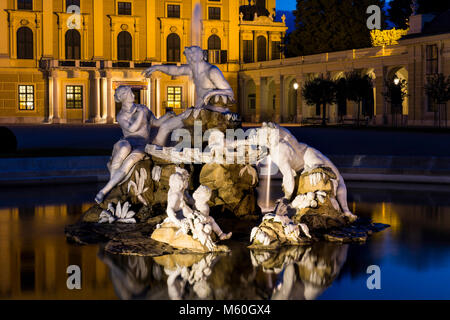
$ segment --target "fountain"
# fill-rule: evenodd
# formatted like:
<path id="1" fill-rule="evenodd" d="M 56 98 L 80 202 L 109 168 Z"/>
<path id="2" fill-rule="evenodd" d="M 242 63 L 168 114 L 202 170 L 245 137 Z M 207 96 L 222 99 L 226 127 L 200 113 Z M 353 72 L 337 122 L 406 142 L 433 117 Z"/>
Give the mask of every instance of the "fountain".
<path id="1" fill-rule="evenodd" d="M 84 214 L 79 223 L 66 228 L 66 235 L 74 241 L 85 243 L 108 240 L 104 251 L 116 254 L 154 256 L 177 252 L 216 253 L 231 251 L 230 247 L 224 244 L 236 229 L 245 230 L 250 237 L 250 248 L 259 250 L 276 249 L 292 245 L 298 246 L 324 241 L 340 242 L 365 241 L 372 232 L 382 230 L 386 225 L 354 222 L 358 218 L 348 209 L 346 185 L 339 171 L 329 159 L 317 150 L 299 141 L 286 129 L 274 123 L 265 123 L 248 134 L 244 133 L 239 114 L 230 112 L 229 108 L 234 102 L 234 93 L 218 67 L 205 61 L 201 47 L 201 8 L 199 4 L 194 7 L 191 35 L 192 47 L 185 47 L 186 65 L 154 65 L 144 71 L 143 76 L 150 77 L 155 71 L 174 76 L 185 75 L 193 78 L 197 99 L 195 105 L 178 115 L 169 113 L 158 119 L 144 106 L 133 103 L 134 98 L 130 87 L 119 87 L 114 97 L 124 105 L 117 117 L 124 137 L 116 143 L 108 167 L 111 173 L 110 179 L 95 197 L 97 203 Z M 273 179 L 278 170 L 282 174 L 281 197 L 275 201 L 275 208 L 270 208 L 275 186 Z M 261 175 L 266 177 L 265 183 L 259 180 L 257 167 Z"/>

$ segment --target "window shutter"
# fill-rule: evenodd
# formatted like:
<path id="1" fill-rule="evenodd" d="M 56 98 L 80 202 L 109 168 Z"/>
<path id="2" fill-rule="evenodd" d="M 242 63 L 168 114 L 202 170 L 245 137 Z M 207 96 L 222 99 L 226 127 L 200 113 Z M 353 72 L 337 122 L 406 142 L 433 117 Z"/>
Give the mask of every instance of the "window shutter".
<path id="1" fill-rule="evenodd" d="M 227 50 L 221 50 L 220 55 L 220 63 L 222 64 L 227 63 Z"/>

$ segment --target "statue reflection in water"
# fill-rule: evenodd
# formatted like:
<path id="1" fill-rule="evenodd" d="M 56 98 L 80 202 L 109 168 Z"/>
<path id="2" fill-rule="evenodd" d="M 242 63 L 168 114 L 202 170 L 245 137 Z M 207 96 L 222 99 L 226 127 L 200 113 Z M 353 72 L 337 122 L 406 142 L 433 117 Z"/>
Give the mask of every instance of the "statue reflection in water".
<path id="1" fill-rule="evenodd" d="M 268 251 L 251 251 L 252 264 L 256 267 L 261 267 L 264 273 L 268 275 L 267 289 L 272 289 L 269 299 L 278 300 L 313 300 L 317 298 L 329 287 L 339 274 L 340 271 L 347 258 L 348 245 L 344 245 L 329 243 L 317 243 L 311 246 L 294 246 L 281 248 L 278 252 Z"/>
<path id="2" fill-rule="evenodd" d="M 329 287 L 339 274 L 347 258 L 348 245 L 329 243 L 316 243 L 311 246 L 301 246 L 283 247 L 277 251 L 249 251 L 243 246 L 229 254 L 173 254 L 156 257 L 125 256 L 100 253 L 99 257 L 110 269 L 110 274 L 117 296 L 121 299 L 237 299 L 312 300 L 317 298 Z"/>

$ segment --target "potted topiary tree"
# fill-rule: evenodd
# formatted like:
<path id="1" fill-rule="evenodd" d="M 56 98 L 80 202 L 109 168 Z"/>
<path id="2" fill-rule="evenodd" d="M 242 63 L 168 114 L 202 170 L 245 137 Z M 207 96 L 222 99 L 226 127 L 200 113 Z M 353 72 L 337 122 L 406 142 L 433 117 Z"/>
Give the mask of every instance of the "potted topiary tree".
<path id="1" fill-rule="evenodd" d="M 401 80 L 397 78 L 390 81 L 388 80 L 385 81 L 385 90 L 383 94 L 386 101 L 391 104 L 392 125 L 396 125 L 397 114 L 402 114 L 402 104 L 407 94 L 406 87 L 407 89 L 407 84 L 406 80 Z"/>
<path id="2" fill-rule="evenodd" d="M 445 122 L 445 127 L 447 127 L 447 103 L 450 99 L 450 75 L 446 78 L 442 73 L 438 73 L 429 77 L 425 86 L 425 90 L 427 95 L 432 102 L 436 104 L 436 107 L 434 108 L 435 116 L 435 125 L 438 121 L 438 126 L 441 127 L 441 109 L 443 109 L 443 114 Z"/>
<path id="3" fill-rule="evenodd" d="M 335 83 L 331 80 L 322 76 L 306 82 L 302 90 L 302 95 L 305 99 L 306 103 L 310 105 L 315 105 L 318 107 L 322 106 L 322 125 L 326 126 L 326 108 L 328 104 L 333 104 L 336 100 L 336 87 Z"/>
<path id="4" fill-rule="evenodd" d="M 369 99 L 369 95 L 370 91 L 373 87 L 372 78 L 368 75 L 363 75 L 358 71 L 354 71 L 346 73 L 346 89 L 347 99 L 355 102 L 358 104 L 357 119 L 357 125 L 361 124 L 360 123 L 361 107 L 362 102 L 366 99 Z"/>

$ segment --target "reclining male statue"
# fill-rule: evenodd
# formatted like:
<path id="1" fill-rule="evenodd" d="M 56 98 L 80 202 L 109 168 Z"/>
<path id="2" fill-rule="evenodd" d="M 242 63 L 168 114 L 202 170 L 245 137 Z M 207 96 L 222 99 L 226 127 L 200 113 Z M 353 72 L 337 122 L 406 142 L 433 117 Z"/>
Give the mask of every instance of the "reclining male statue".
<path id="1" fill-rule="evenodd" d="M 223 106 L 234 103 L 234 93 L 228 82 L 227 82 L 219 68 L 205 61 L 203 57 L 203 51 L 199 46 L 185 47 L 184 53 L 188 63 L 180 66 L 172 65 L 158 65 L 152 66 L 142 72 L 145 77 L 149 78 L 153 72 L 159 71 L 172 76 L 188 76 L 194 80 L 197 99 L 194 109 L 190 108 L 181 114 L 168 120 L 160 129 L 156 137 L 153 142 L 154 145 L 165 146 L 168 136 L 176 129 L 183 128 L 183 120 L 187 119 L 193 111 L 196 119 L 201 109 L 206 109 L 217 112 L 224 113 L 228 113 L 229 109 Z"/>
<path id="2" fill-rule="evenodd" d="M 106 195 L 118 184 L 122 182 L 136 163 L 144 158 L 146 144 L 150 143 L 150 129 L 153 127 L 159 127 L 166 121 L 174 116 L 171 112 L 158 119 L 152 113 L 146 106 L 138 104 L 134 104 L 134 95 L 130 87 L 126 86 L 119 86 L 115 91 L 115 102 L 122 103 L 122 107 L 116 118 L 122 130 L 123 136 L 114 146 L 111 160 L 108 166 L 110 173 L 110 179 L 104 188 L 99 191 L 95 198 L 96 203 L 101 203 Z"/>

